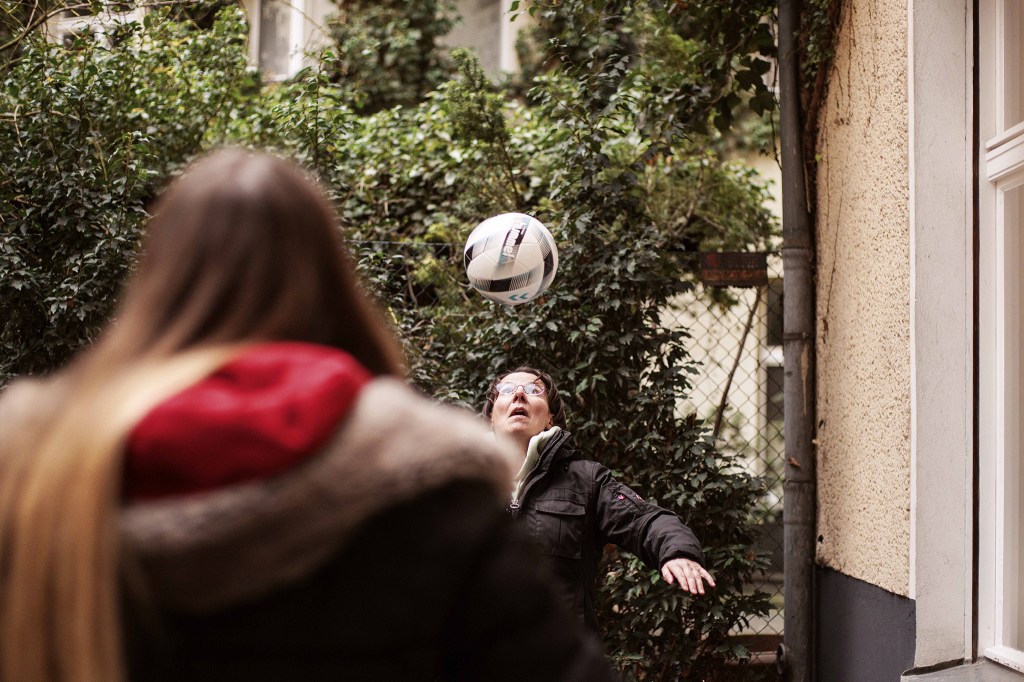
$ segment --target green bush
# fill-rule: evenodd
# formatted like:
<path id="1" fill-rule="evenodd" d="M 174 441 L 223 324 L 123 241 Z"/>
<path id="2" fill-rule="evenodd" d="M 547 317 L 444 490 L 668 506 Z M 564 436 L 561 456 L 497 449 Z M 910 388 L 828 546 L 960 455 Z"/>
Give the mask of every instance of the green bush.
<path id="1" fill-rule="evenodd" d="M 686 331 L 662 326 L 660 315 L 677 295 L 690 290 L 695 273 L 686 242 L 738 248 L 765 245 L 775 225 L 760 202 L 765 190 L 746 172 L 692 151 L 684 140 L 670 151 L 688 151 L 671 163 L 665 150 L 648 156 L 642 141 L 618 135 L 639 115 L 631 100 L 595 119 L 578 117 L 562 108 L 564 81 L 550 79 L 552 94 L 536 92 L 539 106 L 510 105 L 482 84 L 480 68 L 467 56 L 456 53 L 462 76 L 410 115 L 422 126 L 418 138 L 447 140 L 431 157 L 446 173 L 434 190 L 416 185 L 421 201 L 444 196 L 449 218 L 435 222 L 428 237 L 449 243 L 421 243 L 415 220 L 393 223 L 392 239 L 407 243 L 365 244 L 363 266 L 390 308 L 412 358 L 413 381 L 438 398 L 476 409 L 494 372 L 528 363 L 550 370 L 569 398 L 570 426 L 583 450 L 607 465 L 655 501 L 678 512 L 707 544 L 709 564 L 721 581 L 718 589 L 703 597 L 689 598 L 626 555 L 609 555 L 601 595 L 601 618 L 609 651 L 628 679 L 707 679 L 750 672 L 722 664 L 747 659 L 747 650 L 729 640 L 730 631 L 767 609 L 766 594 L 743 592 L 764 563 L 751 549 L 755 540 L 748 523 L 752 507 L 762 492 L 761 482 L 742 472 L 737 462 L 715 451 L 704 426 L 676 411 L 696 370 L 685 351 Z M 480 217 L 518 209 L 539 216 L 553 230 L 560 249 L 560 272 L 549 292 L 529 305 L 505 309 L 467 290 L 461 271 L 460 247 Z M 686 223 L 664 219 L 673 187 L 691 215 Z M 432 290 L 426 301 L 398 282 Z M 408 141 L 391 137 L 393 153 L 401 157 Z M 439 107 L 449 115 L 448 123 L 433 114 Z M 374 120 L 373 131 L 389 131 Z M 380 196 L 381 186 L 366 197 Z"/>
<path id="2" fill-rule="evenodd" d="M 332 37 L 338 48 L 327 63 L 333 81 L 342 85 L 356 110 L 362 114 L 369 114 L 394 107 L 414 105 L 452 76 L 452 66 L 443 50 L 439 49 L 440 41 L 455 24 L 455 4 L 450 0 L 335 0 L 340 10 L 330 23 Z"/>
<path id="3" fill-rule="evenodd" d="M 246 70 L 242 14 L 234 8 L 223 13 L 211 31 L 198 31 L 157 11 L 146 16 L 145 24 L 124 24 L 107 39 L 85 33 L 68 46 L 50 43 L 34 32 L 23 41 L 17 59 L 6 64 L 0 100 L 0 150 L 5 166 L 0 186 L 0 385 L 13 375 L 45 372 L 64 363 L 81 346 L 91 340 L 110 314 L 119 288 L 131 265 L 148 204 L 171 171 L 201 149 L 211 122 L 235 106 L 240 85 L 252 81 Z"/>
<path id="4" fill-rule="evenodd" d="M 570 425 L 580 446 L 654 501 L 678 512 L 701 538 L 719 588 L 702 597 L 688 597 L 624 554 L 607 555 L 600 604 L 608 650 L 628 679 L 714 679 L 750 671 L 724 665 L 747 655 L 727 635 L 767 607 L 766 595 L 742 591 L 761 566 L 747 522 L 761 485 L 711 446 L 704 425 L 677 413 L 696 369 L 685 351 L 686 331 L 661 325 L 661 312 L 694 282 L 694 253 L 701 249 L 762 249 L 778 229 L 763 205 L 765 190 L 752 173 L 724 161 L 725 129 L 772 106 L 758 80 L 768 3 L 746 0 L 732 15 L 710 0 L 680 4 L 571 1 L 531 4 L 547 33 L 529 81 L 515 86 L 528 97 L 514 98 L 488 83 L 471 56 L 454 54 L 460 77 L 431 91 L 447 60 L 430 61 L 429 88 L 408 89 L 414 64 L 445 27 L 442 15 L 423 13 L 431 41 L 389 40 L 407 30 L 390 4 L 386 30 L 354 26 L 341 45 L 372 34 L 395 68 L 373 85 L 360 80 L 377 67 L 345 53 L 352 66 L 338 69 L 340 48 L 325 51 L 315 65 L 289 82 L 260 89 L 245 63 L 244 22 L 237 9 L 224 10 L 208 31 L 159 11 L 121 30 L 110 45 L 85 36 L 66 49 L 30 34 L 3 68 L 0 150 L 7 164 L 0 188 L 0 385 L 14 374 L 48 372 L 89 341 L 111 313 L 119 283 L 130 269 L 149 200 L 181 164 L 210 146 L 224 142 L 272 148 L 309 166 L 328 187 L 362 271 L 388 310 L 410 356 L 412 381 L 439 399 L 476 408 L 493 373 L 525 362 L 550 369 L 569 399 Z M 488 302 L 467 288 L 461 266 L 461 246 L 472 227 L 484 217 L 511 210 L 535 214 L 550 227 L 560 247 L 560 272 L 548 294 L 528 305 L 508 309 Z M 364 86 L 377 104 L 351 94 Z"/>

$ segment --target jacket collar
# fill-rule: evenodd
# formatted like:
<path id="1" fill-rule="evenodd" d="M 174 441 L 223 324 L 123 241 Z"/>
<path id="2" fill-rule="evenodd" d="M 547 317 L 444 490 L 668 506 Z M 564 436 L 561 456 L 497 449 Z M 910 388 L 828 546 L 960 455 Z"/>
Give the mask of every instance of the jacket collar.
<path id="1" fill-rule="evenodd" d="M 575 453 L 575 449 L 572 446 L 571 439 L 572 433 L 562 428 L 558 433 L 554 434 L 541 448 L 538 469 L 542 468 L 546 470 L 556 461 L 572 457 Z"/>
<path id="2" fill-rule="evenodd" d="M 568 459 L 576 455 L 571 443 L 571 433 L 561 428 L 557 433 L 550 437 L 541 448 L 539 462 L 525 478 L 524 483 L 517 487 L 516 504 L 521 503 L 526 497 L 532 487 L 547 474 L 555 462 Z"/>

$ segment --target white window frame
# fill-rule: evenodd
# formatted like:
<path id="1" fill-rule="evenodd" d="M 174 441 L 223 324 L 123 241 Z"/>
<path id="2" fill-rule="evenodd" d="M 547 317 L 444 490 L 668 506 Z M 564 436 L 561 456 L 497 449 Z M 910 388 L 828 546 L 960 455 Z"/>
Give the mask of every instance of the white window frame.
<path id="1" fill-rule="evenodd" d="M 1024 672 L 1024 615 L 1022 611 L 1024 568 L 1020 563 L 1022 522 L 1021 508 L 1022 424 L 1021 370 L 1024 365 L 1024 331 L 1022 327 L 1024 246 L 1024 215 L 1018 210 L 1023 200 L 1010 192 L 1024 193 L 1024 109 L 1021 105 L 1023 70 L 1018 36 L 1009 26 L 1020 26 L 1024 13 L 1024 0 L 985 0 L 979 6 L 979 120 L 981 145 L 979 164 L 979 389 L 978 604 L 978 654 L 1015 670 Z"/>
<path id="2" fill-rule="evenodd" d="M 318 0 L 276 0 L 289 9 L 287 68 L 283 73 L 265 73 L 268 81 L 282 81 L 293 76 L 305 66 L 307 50 L 326 41 L 326 30 L 318 23 L 329 10 Z M 46 23 L 46 31 L 51 40 L 62 42 L 69 36 L 81 33 L 88 28 L 94 35 L 102 37 L 108 28 L 116 24 L 142 20 L 146 10 L 141 6 L 126 12 L 106 11 L 96 15 L 87 14 L 78 16 L 63 12 Z M 261 13 L 265 0 L 242 0 L 249 22 L 249 59 L 252 66 L 258 68 L 261 38 Z"/>
<path id="3" fill-rule="evenodd" d="M 46 24 L 46 33 L 50 40 L 57 42 L 63 42 L 70 36 L 81 34 L 87 29 L 95 36 L 102 38 L 110 28 L 118 24 L 123 24 L 135 21 L 141 22 L 145 11 L 142 7 L 136 7 L 126 12 L 111 11 L 105 10 L 99 14 L 92 14 L 74 15 L 69 12 L 63 12 L 50 19 Z"/>

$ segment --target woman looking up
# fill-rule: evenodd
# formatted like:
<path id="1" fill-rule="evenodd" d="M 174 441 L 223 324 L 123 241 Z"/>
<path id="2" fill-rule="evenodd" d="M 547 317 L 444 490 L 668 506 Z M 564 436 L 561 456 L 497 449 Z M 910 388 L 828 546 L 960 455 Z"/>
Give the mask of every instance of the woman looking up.
<path id="1" fill-rule="evenodd" d="M 518 453 L 509 507 L 513 521 L 526 528 L 553 568 L 563 599 L 588 627 L 597 630 L 595 595 L 598 562 L 605 544 L 615 544 L 637 555 L 650 569 L 659 570 L 664 579 L 693 594 L 705 594 L 705 583 L 714 588 L 715 581 L 705 568 L 700 544 L 694 534 L 675 514 L 643 500 L 637 493 L 615 479 L 607 468 L 582 456 L 574 446 L 566 425 L 563 402 L 551 376 L 531 367 L 522 367 L 498 375 L 492 382 L 483 410 L 494 432 L 515 446 Z"/>

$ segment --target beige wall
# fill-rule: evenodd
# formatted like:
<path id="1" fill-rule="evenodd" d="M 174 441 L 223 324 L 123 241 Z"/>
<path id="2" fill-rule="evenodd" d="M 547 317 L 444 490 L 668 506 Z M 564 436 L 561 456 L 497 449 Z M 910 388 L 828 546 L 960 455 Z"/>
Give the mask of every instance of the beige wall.
<path id="1" fill-rule="evenodd" d="M 461 21 L 445 39 L 446 43 L 453 46 L 470 47 L 475 51 L 484 69 L 493 75 L 500 71 L 501 49 L 501 22 L 508 21 L 508 16 L 503 16 L 505 3 L 494 0 L 458 0 L 456 4 Z"/>
<path id="2" fill-rule="evenodd" d="M 844 3 L 828 96 L 820 117 L 817 236 L 818 470 L 818 562 L 902 596 L 909 594 L 911 477 L 910 281 L 907 76 L 907 6 L 905 0 L 854 0 Z"/>
<path id="3" fill-rule="evenodd" d="M 528 2 L 522 2 L 514 20 L 511 11 L 511 0 L 456 0 L 456 8 L 460 20 L 443 42 L 453 47 L 467 47 L 475 51 L 483 69 L 496 79 L 503 73 L 515 72 L 519 68 L 516 44 L 518 33 L 534 20 L 524 11 Z"/>

